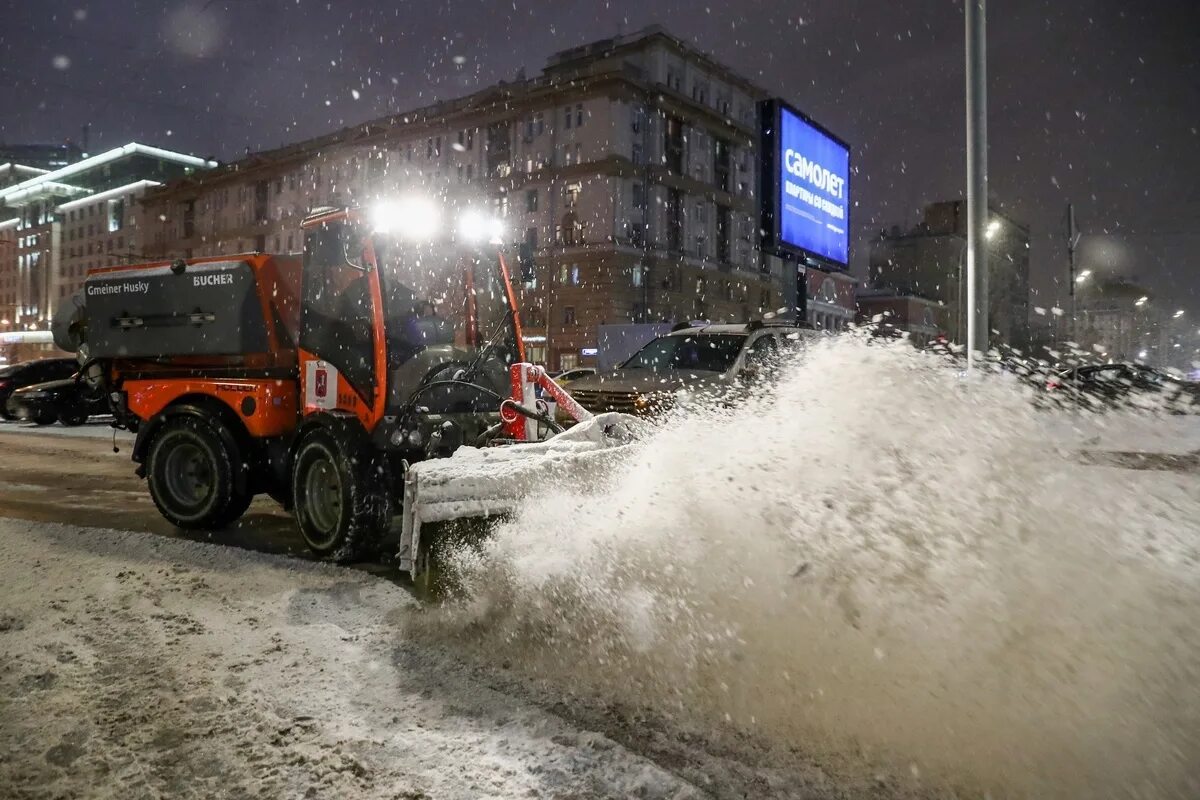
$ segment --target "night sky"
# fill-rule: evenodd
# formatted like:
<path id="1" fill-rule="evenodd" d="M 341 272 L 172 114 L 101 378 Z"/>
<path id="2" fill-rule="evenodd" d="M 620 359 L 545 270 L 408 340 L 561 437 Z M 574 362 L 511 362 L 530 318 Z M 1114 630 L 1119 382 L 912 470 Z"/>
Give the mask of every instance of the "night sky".
<path id="1" fill-rule="evenodd" d="M 381 115 L 464 94 L 526 69 L 534 75 L 553 51 L 657 22 L 807 112 L 853 144 L 857 274 L 864 271 L 868 239 L 884 226 L 914 222 L 924 202 L 962 196 L 964 181 L 962 0 L 744 0 L 740 2 L 571 2 L 564 0 L 373 2 L 362 0 L 136 0 L 8 2 L 0 12 L 0 142 L 17 143 L 78 139 L 83 123 L 91 123 L 91 152 L 135 140 L 227 160 Z M 1155 302 L 1188 309 L 1190 319 L 1200 318 L 1200 4 L 1193 0 L 993 0 L 989 5 L 990 176 L 994 200 L 1033 229 L 1033 305 L 1048 305 L 1065 281 L 1064 208 L 1072 200 L 1084 234 L 1080 267 L 1141 277 L 1155 293 Z"/>

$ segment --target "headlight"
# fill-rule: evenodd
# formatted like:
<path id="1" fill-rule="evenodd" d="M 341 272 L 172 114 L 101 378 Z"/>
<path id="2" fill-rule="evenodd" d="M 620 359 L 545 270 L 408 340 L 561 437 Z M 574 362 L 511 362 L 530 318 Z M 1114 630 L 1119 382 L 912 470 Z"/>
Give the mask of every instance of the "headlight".
<path id="1" fill-rule="evenodd" d="M 474 209 L 468 209 L 462 215 L 459 221 L 458 232 L 460 239 L 469 243 L 477 243 L 488 242 L 492 244 L 501 244 L 504 230 L 501 220 Z"/>
<path id="2" fill-rule="evenodd" d="M 371 222 L 377 232 L 394 235 L 412 241 L 427 241 L 435 238 L 441 229 L 441 215 L 439 205 L 428 198 L 419 196 L 410 196 L 393 201 L 381 202 L 372 208 Z"/>

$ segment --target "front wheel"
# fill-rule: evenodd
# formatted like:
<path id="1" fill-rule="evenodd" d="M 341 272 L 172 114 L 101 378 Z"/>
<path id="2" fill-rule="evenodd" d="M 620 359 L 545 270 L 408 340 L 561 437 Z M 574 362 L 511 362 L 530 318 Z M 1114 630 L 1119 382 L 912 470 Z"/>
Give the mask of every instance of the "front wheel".
<path id="1" fill-rule="evenodd" d="M 154 437 L 147 454 L 147 476 L 151 497 L 164 518 L 179 528 L 209 530 L 225 527 L 243 514 L 253 498 L 250 493 L 238 490 L 236 483 L 236 465 L 241 456 L 227 444 L 214 426 L 218 423 L 195 417 L 179 417 L 166 421 Z"/>
<path id="2" fill-rule="evenodd" d="M 306 544 L 319 557 L 341 562 L 362 558 L 372 554 L 390 521 L 390 510 L 381 460 L 370 450 L 368 442 L 342 442 L 331 430 L 317 429 L 305 435 L 296 451 L 292 475 L 292 497 L 296 519 Z"/>
<path id="3" fill-rule="evenodd" d="M 62 425 L 69 427 L 75 427 L 83 425 L 88 419 L 87 413 L 81 409 L 75 408 L 68 408 L 59 413 L 58 418 Z"/>

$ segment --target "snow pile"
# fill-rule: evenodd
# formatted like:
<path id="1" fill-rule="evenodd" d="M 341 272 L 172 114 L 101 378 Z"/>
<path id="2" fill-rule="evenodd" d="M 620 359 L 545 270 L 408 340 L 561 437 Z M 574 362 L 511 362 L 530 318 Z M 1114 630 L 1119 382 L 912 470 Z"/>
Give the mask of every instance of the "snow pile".
<path id="1" fill-rule="evenodd" d="M 1035 410 L 1029 390 L 1008 379 L 969 380 L 902 345 L 883 346 L 849 338 L 815 348 L 788 370 L 777 391 L 763 393 L 741 409 L 680 417 L 635 448 L 598 495 L 562 489 L 531 496 L 482 552 L 458 556 L 466 597 L 422 618 L 414 630 L 429 641 L 452 639 L 490 660 L 506 660 L 563 688 L 645 706 L 719 729 L 749 731 L 776 745 L 854 756 L 1001 795 L 1193 797 L 1200 793 L 1200 639 L 1193 630 L 1200 603 L 1200 481 L 1194 472 L 1138 471 L 1086 464 L 1077 452 L 1131 421 L 1153 428 L 1156 420 Z"/>

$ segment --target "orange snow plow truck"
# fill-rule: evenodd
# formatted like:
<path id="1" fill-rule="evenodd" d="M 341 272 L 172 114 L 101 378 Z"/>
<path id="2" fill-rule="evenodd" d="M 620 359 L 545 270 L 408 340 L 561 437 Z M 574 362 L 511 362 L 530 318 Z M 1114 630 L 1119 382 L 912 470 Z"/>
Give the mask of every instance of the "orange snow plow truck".
<path id="1" fill-rule="evenodd" d="M 315 555 L 340 562 L 372 557 L 397 515 L 401 521 L 398 566 L 416 576 L 429 561 L 420 537 L 422 523 L 507 514 L 528 490 L 559 480 L 584 478 L 632 440 L 634 422 L 611 415 L 593 418 L 535 366 L 525 362 L 516 299 L 492 222 L 468 211 L 452 234 L 438 234 L 436 206 L 402 203 L 367 211 L 321 208 L 303 222 L 303 255 L 240 254 L 103 268 L 88 273 L 83 291 L 55 315 L 55 341 L 81 360 L 80 378 L 108 396 L 116 426 L 136 432 L 132 456 L 161 515 L 179 528 L 220 530 L 242 516 L 255 495 L 266 494 L 293 511 L 300 533 Z M 582 423 L 563 433 L 536 394 L 536 385 Z"/>

